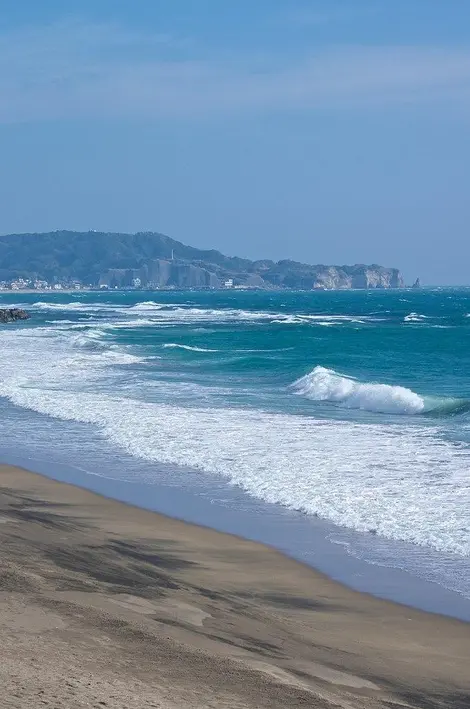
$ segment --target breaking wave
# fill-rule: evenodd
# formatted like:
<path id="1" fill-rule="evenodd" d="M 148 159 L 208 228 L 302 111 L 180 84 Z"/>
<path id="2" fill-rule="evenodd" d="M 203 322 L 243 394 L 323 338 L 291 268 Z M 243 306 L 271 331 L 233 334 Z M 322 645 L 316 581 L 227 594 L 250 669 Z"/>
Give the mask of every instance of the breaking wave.
<path id="1" fill-rule="evenodd" d="M 456 398 L 430 397 L 423 396 L 405 387 L 380 383 L 363 383 L 352 377 L 340 374 L 333 370 L 318 366 L 310 373 L 299 379 L 292 386 L 293 390 L 297 393 L 315 401 L 325 401 L 337 403 L 347 408 L 356 409 L 378 413 L 407 415 L 426 414 L 432 416 L 443 416 L 464 413 L 470 410 L 470 401 Z"/>

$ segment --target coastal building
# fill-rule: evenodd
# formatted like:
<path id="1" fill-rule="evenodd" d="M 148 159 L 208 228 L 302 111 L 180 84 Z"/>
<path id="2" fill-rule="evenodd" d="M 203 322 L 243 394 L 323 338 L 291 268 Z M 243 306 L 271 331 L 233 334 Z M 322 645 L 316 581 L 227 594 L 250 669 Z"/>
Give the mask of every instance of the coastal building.
<path id="1" fill-rule="evenodd" d="M 11 290 L 19 290 L 26 289 L 30 287 L 31 287 L 31 282 L 28 280 L 21 278 L 19 278 L 11 282 L 10 286 Z"/>

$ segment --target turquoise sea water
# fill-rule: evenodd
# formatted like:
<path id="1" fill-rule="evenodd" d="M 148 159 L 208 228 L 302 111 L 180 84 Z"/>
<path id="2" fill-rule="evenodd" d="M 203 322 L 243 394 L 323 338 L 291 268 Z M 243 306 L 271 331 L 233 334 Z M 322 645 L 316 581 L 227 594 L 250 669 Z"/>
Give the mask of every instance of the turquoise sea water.
<path id="1" fill-rule="evenodd" d="M 36 294 L 1 294 L 0 303 L 22 305 L 32 313 L 31 321 L 1 329 L 0 382 L 5 440 L 13 441 L 14 432 L 7 420 L 21 421 L 23 439 L 30 455 L 81 447 L 81 457 L 97 461 L 104 450 L 136 463 L 114 473 L 158 486 L 163 480 L 183 488 L 217 486 L 219 497 L 234 486 L 254 500 L 303 513 L 305 517 L 334 523 L 331 542 L 346 547 L 349 554 L 379 565 L 394 566 L 431 580 L 470 599 L 470 289 L 438 289 L 417 291 L 337 292 L 199 292 Z"/>

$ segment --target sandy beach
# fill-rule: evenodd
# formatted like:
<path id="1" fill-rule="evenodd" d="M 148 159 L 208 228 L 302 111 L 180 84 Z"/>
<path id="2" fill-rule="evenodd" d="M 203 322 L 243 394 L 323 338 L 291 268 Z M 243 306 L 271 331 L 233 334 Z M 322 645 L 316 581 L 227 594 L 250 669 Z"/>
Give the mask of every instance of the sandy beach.
<path id="1" fill-rule="evenodd" d="M 144 707 L 343 707 L 348 709 L 382 707 L 460 708 L 470 707 L 470 624 L 420 612 L 349 590 L 309 568 L 263 546 L 106 499 L 93 493 L 9 466 L 0 466 L 0 681 L 3 708 L 42 707 L 76 709 L 83 707 L 137 708 Z"/>

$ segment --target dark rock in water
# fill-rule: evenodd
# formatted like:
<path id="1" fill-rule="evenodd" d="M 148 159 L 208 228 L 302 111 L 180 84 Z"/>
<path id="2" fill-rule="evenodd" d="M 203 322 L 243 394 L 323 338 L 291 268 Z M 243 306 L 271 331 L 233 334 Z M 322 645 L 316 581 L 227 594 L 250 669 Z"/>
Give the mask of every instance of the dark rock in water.
<path id="1" fill-rule="evenodd" d="M 413 289 L 417 289 L 421 288 L 420 278 L 417 278 L 413 285 L 412 286 Z"/>
<path id="2" fill-rule="evenodd" d="M 0 323 L 6 323 L 13 322 L 19 320 L 25 320 L 30 318 L 29 314 L 25 311 L 21 309 L 17 308 L 4 308 L 0 310 Z"/>

